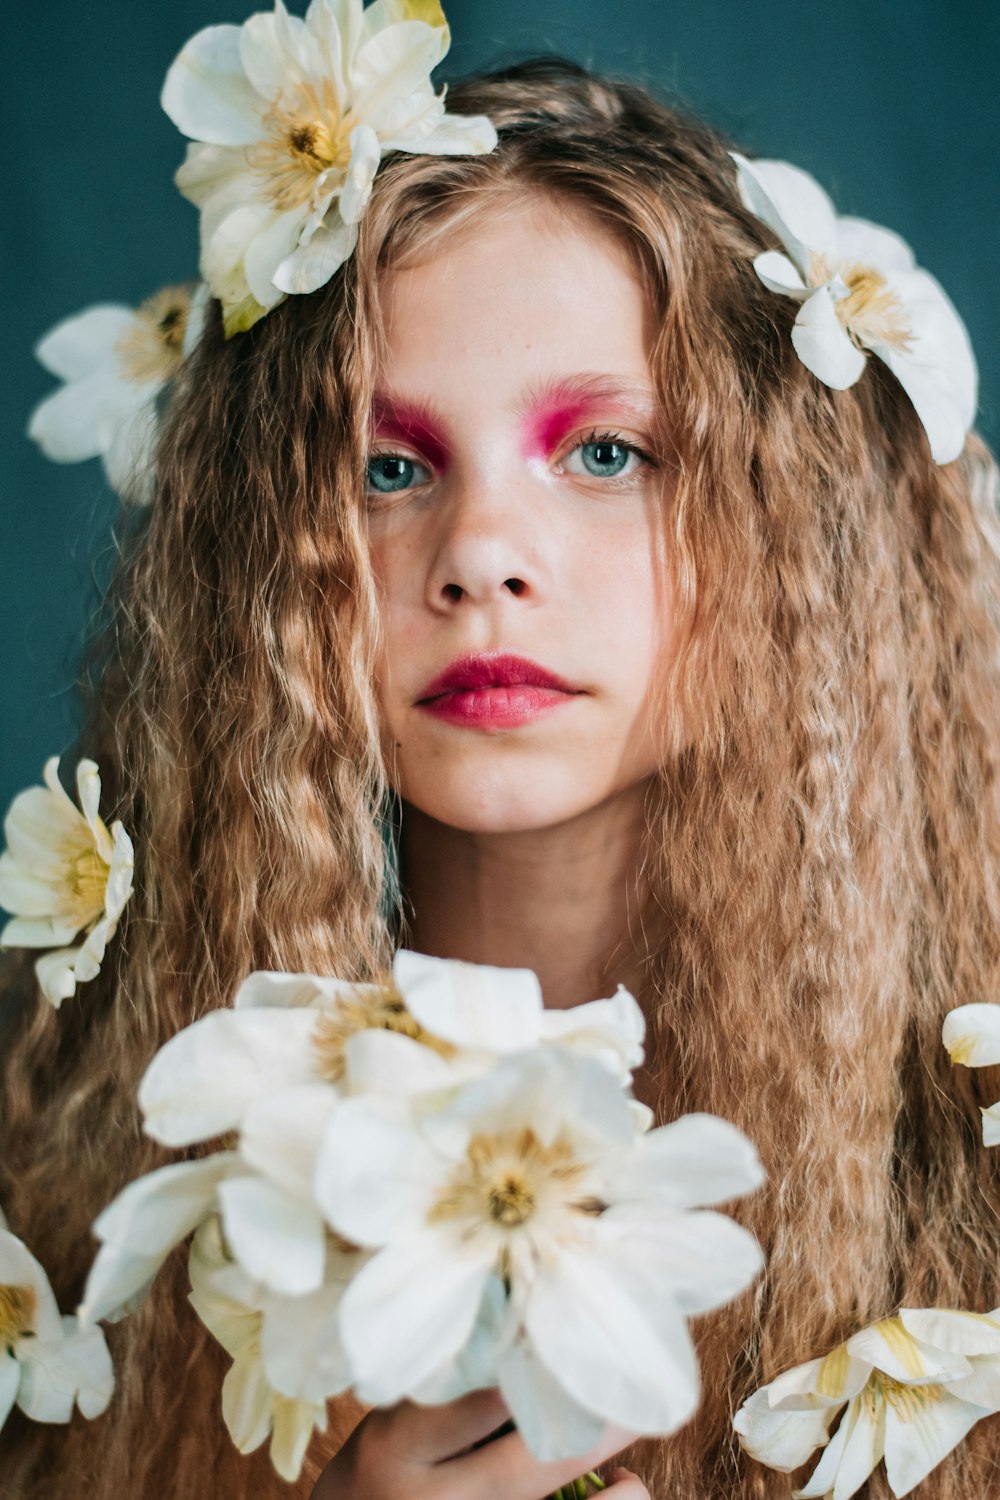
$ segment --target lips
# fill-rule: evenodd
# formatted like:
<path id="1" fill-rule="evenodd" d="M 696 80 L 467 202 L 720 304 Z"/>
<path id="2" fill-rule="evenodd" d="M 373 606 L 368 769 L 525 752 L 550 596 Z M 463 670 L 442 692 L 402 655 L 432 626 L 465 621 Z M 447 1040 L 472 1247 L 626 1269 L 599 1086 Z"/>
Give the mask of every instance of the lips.
<path id="1" fill-rule="evenodd" d="M 496 687 L 521 686 L 536 686 L 574 695 L 582 690 L 528 658 L 514 654 L 502 652 L 488 655 L 467 655 L 451 663 L 443 672 L 424 687 L 417 702 L 423 703 L 448 693 Z"/>
<path id="2" fill-rule="evenodd" d="M 421 712 L 461 730 L 490 734 L 520 730 L 564 709 L 585 691 L 528 658 L 507 652 L 497 652 L 490 654 L 470 654 L 451 663 L 441 674 L 426 685 L 417 705 Z"/>

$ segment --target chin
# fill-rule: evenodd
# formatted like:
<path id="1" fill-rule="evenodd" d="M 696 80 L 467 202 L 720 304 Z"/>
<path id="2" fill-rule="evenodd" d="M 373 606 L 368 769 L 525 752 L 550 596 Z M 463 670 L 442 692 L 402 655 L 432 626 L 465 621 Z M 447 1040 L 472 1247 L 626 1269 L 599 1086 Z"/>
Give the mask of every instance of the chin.
<path id="1" fill-rule="evenodd" d="M 593 790 L 567 785 L 564 765 L 560 776 L 533 778 L 526 770 L 516 777 L 473 778 L 468 774 L 446 778 L 444 773 L 432 783 L 430 777 L 422 777 L 408 784 L 404 779 L 399 792 L 403 799 L 437 822 L 472 834 L 510 834 L 542 829 L 566 822 L 604 801 L 607 792 L 602 788 Z"/>

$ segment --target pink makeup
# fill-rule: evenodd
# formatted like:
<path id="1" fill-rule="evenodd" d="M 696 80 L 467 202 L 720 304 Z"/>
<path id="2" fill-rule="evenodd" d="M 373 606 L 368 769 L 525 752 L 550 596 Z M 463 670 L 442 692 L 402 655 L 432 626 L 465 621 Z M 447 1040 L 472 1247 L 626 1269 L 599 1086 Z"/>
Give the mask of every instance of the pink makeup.
<path id="1" fill-rule="evenodd" d="M 455 661 L 443 672 L 426 685 L 416 706 L 433 716 L 461 726 L 482 729 L 519 727 L 561 704 L 566 704 L 583 691 L 534 661 L 516 654 L 501 651 L 486 655 L 470 654 Z"/>

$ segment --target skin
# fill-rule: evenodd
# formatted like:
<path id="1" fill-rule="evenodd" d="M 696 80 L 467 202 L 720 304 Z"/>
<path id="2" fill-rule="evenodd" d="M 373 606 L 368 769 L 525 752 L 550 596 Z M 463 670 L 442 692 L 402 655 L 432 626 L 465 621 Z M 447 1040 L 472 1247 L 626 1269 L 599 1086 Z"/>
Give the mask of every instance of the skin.
<path id="1" fill-rule="evenodd" d="M 649 728 L 653 686 L 668 646 L 671 608 L 662 577 L 662 516 L 668 480 L 655 451 L 653 389 L 649 366 L 655 319 L 629 261 L 615 239 L 573 209 L 531 199 L 481 218 L 425 263 L 392 272 L 383 288 L 388 351 L 373 419 L 368 541 L 381 596 L 384 643 L 378 683 L 386 752 L 403 805 L 402 880 L 414 912 L 408 946 L 430 954 L 537 971 L 548 1004 L 567 1007 L 627 985 L 636 944 L 629 925 L 640 901 L 644 803 L 658 759 Z M 479 1391 L 442 1407 L 401 1406 L 367 1415 L 325 1471 L 313 1500 L 537 1500 L 626 1447 L 632 1435 L 609 1427 L 599 1450 L 564 1464 L 539 1464 L 516 1432 L 487 1441 L 509 1414 L 498 1391 Z M 423 688 L 458 656 L 501 649 L 530 657 L 581 690 L 552 711 L 519 727 L 472 727 L 440 721 L 417 706 Z M 617 1500 L 650 1500 L 638 1477 L 616 1468 L 608 1488 Z M 622 447 L 581 447 L 594 433 L 620 436 Z M 580 395 L 583 376 L 602 376 L 605 393 Z M 656 462 L 623 452 L 632 443 Z"/>

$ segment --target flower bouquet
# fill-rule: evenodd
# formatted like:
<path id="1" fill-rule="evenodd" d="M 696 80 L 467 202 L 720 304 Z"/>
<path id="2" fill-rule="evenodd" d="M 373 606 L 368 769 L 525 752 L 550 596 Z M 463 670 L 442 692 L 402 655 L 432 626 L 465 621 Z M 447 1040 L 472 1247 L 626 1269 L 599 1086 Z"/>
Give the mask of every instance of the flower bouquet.
<path id="1" fill-rule="evenodd" d="M 96 1222 L 101 1242 L 80 1311 L 85 1321 L 121 1316 L 140 1300 L 167 1254 L 190 1234 L 191 1303 L 234 1360 L 221 1392 L 225 1421 L 239 1449 L 250 1452 L 271 1435 L 271 1460 L 284 1479 L 297 1478 L 311 1433 L 326 1426 L 326 1401 L 350 1388 L 367 1405 L 447 1402 L 479 1387 L 498 1386 L 528 1447 L 541 1460 L 573 1457 L 593 1448 L 609 1420 L 635 1433 L 669 1434 L 690 1417 L 698 1402 L 698 1367 L 685 1319 L 730 1300 L 752 1280 L 762 1261 L 753 1236 L 708 1206 L 755 1188 L 762 1176 L 754 1148 L 734 1127 L 710 1115 L 691 1115 L 653 1130 L 650 1112 L 630 1095 L 631 1070 L 642 1061 L 643 1015 L 628 991 L 567 1010 L 545 1010 L 535 974 L 431 958 L 404 950 L 397 954 L 387 984 L 357 984 L 309 975 L 252 973 L 231 1008 L 210 1013 L 171 1039 L 152 1060 L 138 1094 L 148 1134 L 168 1146 L 187 1147 L 223 1136 L 226 1149 L 162 1167 L 128 1185 Z"/>

